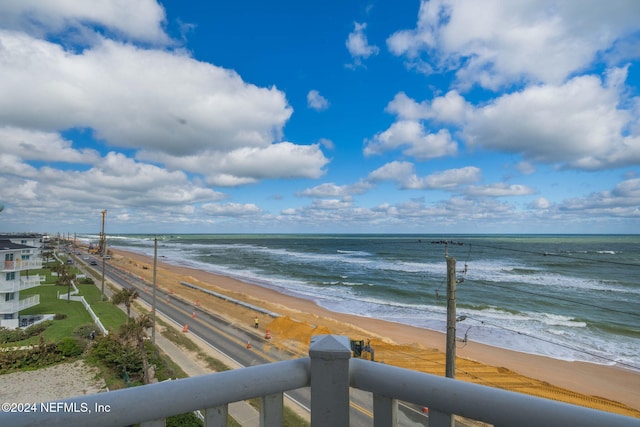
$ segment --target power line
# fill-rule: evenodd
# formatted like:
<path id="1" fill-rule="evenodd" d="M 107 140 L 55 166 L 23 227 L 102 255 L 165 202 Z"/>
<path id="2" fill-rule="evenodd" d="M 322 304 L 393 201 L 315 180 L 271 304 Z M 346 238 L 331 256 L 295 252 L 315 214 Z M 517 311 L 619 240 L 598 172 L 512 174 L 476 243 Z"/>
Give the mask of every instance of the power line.
<path id="1" fill-rule="evenodd" d="M 458 244 L 488 248 L 500 250 L 524 253 L 549 257 L 557 257 L 597 263 L 620 265 L 630 267 L 640 268 L 640 264 L 625 262 L 609 260 L 581 257 L 571 255 L 561 254 L 553 252 L 544 252 L 521 249 L 509 248 L 490 245 L 474 243 L 457 242 Z"/>
<path id="2" fill-rule="evenodd" d="M 482 320 L 476 318 L 472 316 L 467 315 L 467 318 L 479 322 L 484 325 L 488 325 L 511 332 L 548 343 L 554 345 L 569 349 L 578 353 L 586 354 L 590 356 L 594 357 L 616 364 L 626 366 L 633 369 L 640 369 L 640 367 L 634 365 L 619 361 L 603 356 L 593 353 L 577 348 L 564 344 L 546 339 L 508 328 L 495 324 Z"/>
<path id="3" fill-rule="evenodd" d="M 634 312 L 629 312 L 608 307 L 591 304 L 573 300 L 566 298 L 556 296 L 552 296 L 533 292 L 493 283 L 482 283 L 482 285 L 487 286 L 491 286 L 509 290 L 513 292 L 518 292 L 538 296 L 544 298 L 551 298 L 557 300 L 585 306 L 607 311 L 628 315 L 633 316 L 640 317 L 640 313 Z"/>

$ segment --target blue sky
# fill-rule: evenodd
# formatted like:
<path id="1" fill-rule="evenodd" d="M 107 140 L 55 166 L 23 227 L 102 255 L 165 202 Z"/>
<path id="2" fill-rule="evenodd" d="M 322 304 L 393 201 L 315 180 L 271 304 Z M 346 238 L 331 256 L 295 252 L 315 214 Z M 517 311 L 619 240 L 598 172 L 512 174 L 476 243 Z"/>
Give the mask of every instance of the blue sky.
<path id="1" fill-rule="evenodd" d="M 345 232 L 418 233 L 634 233 L 640 232 L 640 3 L 635 0 L 585 1 L 524 0 L 516 2 L 494 0 L 366 1 L 205 1 L 101 0 L 86 2 L 24 0 L 0 3 L 0 204 L 0 231 L 98 232 L 101 210 L 107 209 L 107 233 Z"/>

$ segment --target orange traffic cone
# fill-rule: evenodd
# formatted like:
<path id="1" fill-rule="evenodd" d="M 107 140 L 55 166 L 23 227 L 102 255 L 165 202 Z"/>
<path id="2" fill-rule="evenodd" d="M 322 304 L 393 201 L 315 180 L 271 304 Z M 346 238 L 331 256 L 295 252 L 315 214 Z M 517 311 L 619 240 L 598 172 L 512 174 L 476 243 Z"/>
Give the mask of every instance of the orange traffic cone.
<path id="1" fill-rule="evenodd" d="M 196 313 L 195 310 L 192 314 L 192 318 L 196 318 Z"/>
<path id="2" fill-rule="evenodd" d="M 252 348 L 250 343 L 248 340 L 247 345 L 247 349 L 251 349 Z"/>
<path id="3" fill-rule="evenodd" d="M 170 289 L 170 294 L 173 295 L 174 294 L 174 290 L 172 289 Z"/>
<path id="4" fill-rule="evenodd" d="M 186 333 L 188 332 L 188 324 L 185 324 L 183 328 L 183 332 Z"/>
<path id="5" fill-rule="evenodd" d="M 267 329 L 265 333 L 265 339 L 269 340 L 270 338 L 271 340 L 271 335 L 270 330 Z"/>
<path id="6" fill-rule="evenodd" d="M 200 306 L 200 302 L 201 301 L 197 300 L 195 305 L 199 307 Z"/>

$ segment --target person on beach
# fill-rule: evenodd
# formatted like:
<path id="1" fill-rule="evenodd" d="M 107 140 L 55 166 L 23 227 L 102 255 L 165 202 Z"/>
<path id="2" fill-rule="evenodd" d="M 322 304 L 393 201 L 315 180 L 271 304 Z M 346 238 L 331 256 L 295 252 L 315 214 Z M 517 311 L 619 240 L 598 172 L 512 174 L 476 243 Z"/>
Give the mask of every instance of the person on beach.
<path id="1" fill-rule="evenodd" d="M 259 321 L 258 317 L 255 317 L 254 322 L 254 328 L 257 329 L 259 328 Z"/>

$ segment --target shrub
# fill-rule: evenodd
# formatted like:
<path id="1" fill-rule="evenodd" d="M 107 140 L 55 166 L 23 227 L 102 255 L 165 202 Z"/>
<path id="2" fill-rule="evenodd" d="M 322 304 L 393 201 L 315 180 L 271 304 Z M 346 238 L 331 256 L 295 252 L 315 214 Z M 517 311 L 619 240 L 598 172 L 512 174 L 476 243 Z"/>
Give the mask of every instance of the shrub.
<path id="1" fill-rule="evenodd" d="M 58 313 L 54 315 L 54 320 L 62 320 L 67 318 L 67 314 L 63 313 Z"/>
<path id="2" fill-rule="evenodd" d="M 57 345 L 57 350 L 65 357 L 72 357 L 80 355 L 84 350 L 84 346 L 75 338 L 68 337 L 61 340 Z"/>

